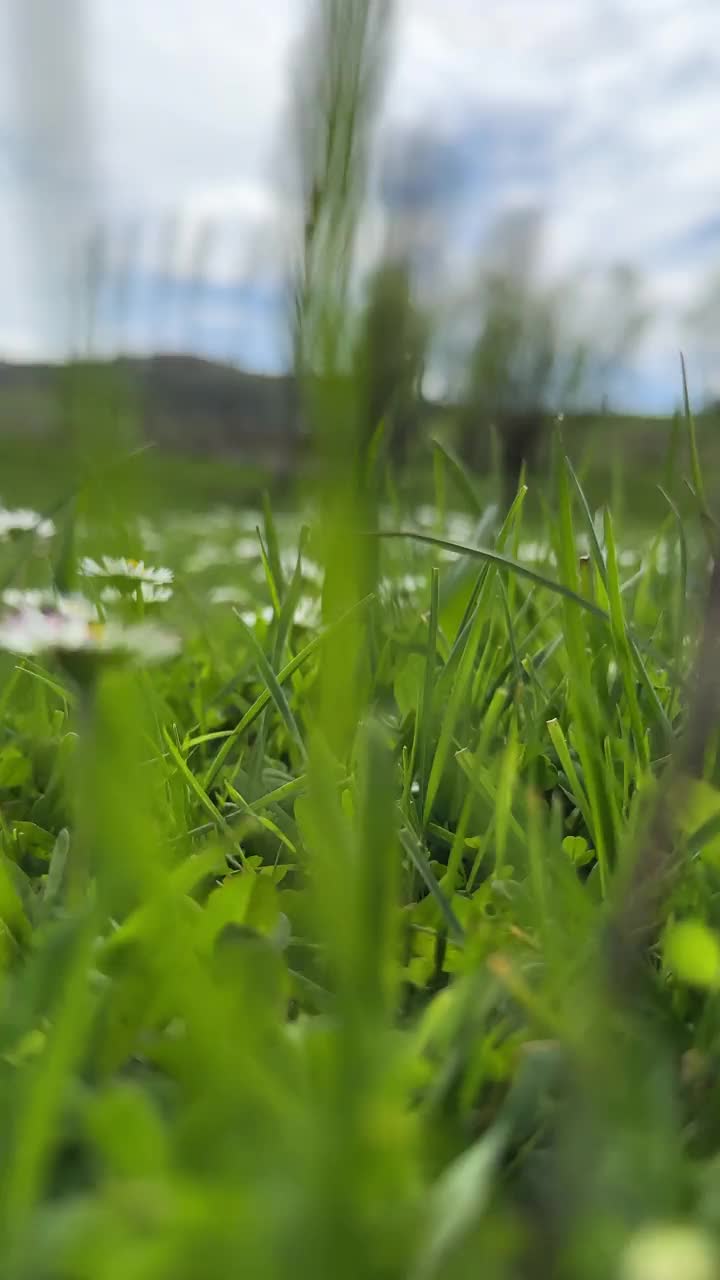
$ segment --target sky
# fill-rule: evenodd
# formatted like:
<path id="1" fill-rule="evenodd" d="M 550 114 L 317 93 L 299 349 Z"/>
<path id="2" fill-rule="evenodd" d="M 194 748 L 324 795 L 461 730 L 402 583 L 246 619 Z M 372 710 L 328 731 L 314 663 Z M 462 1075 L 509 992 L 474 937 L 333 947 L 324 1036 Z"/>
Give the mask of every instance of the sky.
<path id="1" fill-rule="evenodd" d="M 5 0 L 0 13 L 0 359 L 58 358 L 70 350 L 183 349 L 269 371 L 282 368 L 288 356 L 286 282 L 292 212 L 289 73 L 310 0 Z M 671 410 L 679 398 L 678 349 L 685 346 L 698 398 L 720 392 L 720 361 L 713 361 L 713 336 L 698 337 L 687 321 L 720 271 L 720 7 L 716 0 L 470 0 L 399 0 L 378 134 L 381 155 L 425 156 L 410 191 L 397 164 L 371 200 L 360 251 L 370 263 L 383 208 L 412 208 L 414 228 L 430 226 L 428 286 L 445 315 L 472 280 L 492 226 L 508 210 L 543 210 L 542 277 L 598 281 L 618 263 L 635 267 L 652 321 L 637 351 L 615 370 L 614 391 L 630 408 Z M 589 288 L 580 320 L 588 334 L 608 326 L 607 300 Z M 86 253 L 88 226 L 100 228 Z"/>

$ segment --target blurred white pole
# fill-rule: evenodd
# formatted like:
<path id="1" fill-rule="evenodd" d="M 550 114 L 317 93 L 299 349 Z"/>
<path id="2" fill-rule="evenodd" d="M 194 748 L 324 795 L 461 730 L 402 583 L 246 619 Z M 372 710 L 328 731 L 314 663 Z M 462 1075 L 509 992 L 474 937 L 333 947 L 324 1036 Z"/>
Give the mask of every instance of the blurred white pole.
<path id="1" fill-rule="evenodd" d="M 33 328 L 33 344 L 40 353 L 55 357 L 66 354 L 85 338 L 96 282 L 89 280 L 91 256 L 87 252 L 96 206 L 91 120 L 90 14 L 87 0 L 6 0 L 3 20 L 8 30 L 4 42 L 12 119 L 17 138 L 13 179 L 19 225 L 15 233 L 21 249 L 22 280 L 29 291 L 30 305 L 23 308 Z"/>

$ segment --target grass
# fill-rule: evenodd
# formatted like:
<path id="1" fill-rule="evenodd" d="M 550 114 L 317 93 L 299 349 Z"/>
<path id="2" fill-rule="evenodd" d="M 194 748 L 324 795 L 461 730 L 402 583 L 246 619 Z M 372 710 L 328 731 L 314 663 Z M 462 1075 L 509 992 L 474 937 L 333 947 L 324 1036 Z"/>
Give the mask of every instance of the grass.
<path id="1" fill-rule="evenodd" d="M 164 665 L 104 668 L 90 684 L 54 661 L 3 656 L 0 761 L 0 911 L 3 979 L 0 1000 L 0 1274 L 18 1280 L 249 1276 L 466 1277 L 479 1269 L 500 1276 L 659 1276 L 657 1256 L 674 1258 L 675 1275 L 714 1276 L 718 1257 L 717 1057 L 720 1050 L 720 791 L 717 702 L 708 637 L 699 645 L 708 583 L 702 513 L 679 483 L 666 524 L 639 543 L 608 515 L 594 516 L 577 475 L 558 447 L 544 525 L 526 530 L 524 489 L 503 523 L 453 513 L 453 499 L 474 482 L 436 465 L 445 523 L 429 533 L 412 509 L 380 513 L 379 582 L 336 617 L 315 563 L 323 547 L 322 515 L 312 504 L 287 514 L 241 509 L 139 516 L 125 486 L 110 505 L 89 499 L 69 538 L 57 513 L 64 558 L 120 550 L 175 569 L 174 598 L 162 604 L 119 603 L 122 616 L 156 615 L 182 636 L 182 654 Z M 5 545 L 5 577 L 27 586 L 58 573 L 58 548 L 31 555 Z M 337 525 L 362 560 L 369 536 Z"/>
<path id="2" fill-rule="evenodd" d="M 250 497 L 258 478 L 225 466 L 174 464 L 141 450 L 131 413 L 117 414 L 95 380 L 74 382 L 66 409 L 71 441 L 40 470 L 20 444 L 3 446 L 6 494 L 25 494 L 57 522 L 55 538 L 0 542 L 2 587 L 83 589 L 98 611 L 92 622 L 24 609 L 0 621 L 0 759 L 0 1276 L 9 1280 L 286 1280 L 464 1280 L 465 1276 L 708 1280 L 720 1273 L 720 651 L 720 574 L 707 566 L 717 537 L 701 461 L 705 442 L 685 393 L 685 436 L 678 418 L 653 460 L 667 472 L 654 502 L 602 430 L 588 469 L 556 443 L 549 484 L 522 485 L 502 524 L 485 486 L 439 443 L 411 502 L 384 466 L 383 423 L 369 423 L 353 300 L 356 240 L 392 6 L 321 0 L 299 69 L 293 149 L 306 206 L 297 265 L 294 348 L 317 460 L 311 496 L 281 511 Z M 137 586 L 138 560 L 174 570 L 173 594 L 163 601 Z M 177 635 L 180 652 L 157 665 L 145 661 L 154 620 Z M 84 556 L 133 557 L 110 581 L 79 572 Z M 135 661 L 100 654 L 115 635 L 136 646 Z M 596 485 L 627 501 L 600 511 Z M 42 654 L 27 640 L 53 634 Z"/>

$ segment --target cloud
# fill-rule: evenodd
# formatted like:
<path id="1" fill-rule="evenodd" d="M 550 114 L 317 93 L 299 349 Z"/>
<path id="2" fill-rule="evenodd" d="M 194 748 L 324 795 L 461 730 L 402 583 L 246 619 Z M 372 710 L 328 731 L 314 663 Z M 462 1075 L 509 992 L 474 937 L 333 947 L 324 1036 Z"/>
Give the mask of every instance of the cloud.
<path id="1" fill-rule="evenodd" d="M 288 118 L 288 66 L 307 8 L 305 0 L 64 0 L 62 10 L 48 0 L 8 0 L 0 19 L 0 277 L 0 349 L 61 349 L 69 315 L 83 313 L 77 265 L 82 226 L 99 219 L 105 227 L 105 264 L 119 299 L 130 289 L 142 340 L 150 344 L 161 319 L 155 292 L 158 278 L 173 279 L 164 292 L 192 311 L 181 334 L 201 347 L 214 332 L 230 337 L 235 306 L 241 358 L 269 362 L 278 327 L 261 303 L 264 288 L 281 300 L 288 240 L 294 217 L 283 128 Z M 366 261 L 378 245 L 381 209 L 391 208 L 429 252 L 434 236 L 445 238 L 436 255 L 449 285 L 468 279 L 492 221 L 503 209 L 537 204 L 547 211 L 546 271 L 554 276 L 629 260 L 643 270 L 658 316 L 628 394 L 649 403 L 649 381 L 667 395 L 663 369 L 674 367 L 681 320 L 720 254 L 717 195 L 720 166 L 714 135 L 720 108 L 720 7 L 715 0 L 597 0 L 509 0 L 492 7 L 473 0 L 400 0 L 380 141 L 391 158 L 403 141 L 426 146 L 406 172 L 398 164 L 377 188 L 363 238 Z"/>

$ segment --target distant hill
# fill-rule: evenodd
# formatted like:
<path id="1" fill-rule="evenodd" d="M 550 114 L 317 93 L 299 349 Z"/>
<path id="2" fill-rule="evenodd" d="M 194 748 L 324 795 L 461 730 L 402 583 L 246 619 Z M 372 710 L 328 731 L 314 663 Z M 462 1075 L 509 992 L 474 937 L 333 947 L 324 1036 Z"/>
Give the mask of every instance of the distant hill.
<path id="1" fill-rule="evenodd" d="M 145 439 L 177 453 L 250 462 L 281 476 L 293 472 L 305 451 L 307 437 L 303 430 L 294 380 L 291 376 L 269 376 L 189 355 L 178 354 L 90 361 L 61 365 L 0 363 L 0 442 L 17 438 L 61 440 L 73 409 L 71 397 L 76 393 L 92 396 L 91 420 L 97 420 L 99 430 L 111 431 L 121 415 L 135 414 Z M 606 472 L 616 462 L 656 469 L 665 465 L 671 436 L 671 419 L 598 412 L 568 414 L 563 431 L 566 447 L 573 458 L 585 458 L 595 472 Z M 452 405 L 441 406 L 426 402 L 419 406 L 420 453 L 427 458 L 427 438 L 437 430 L 454 440 L 457 414 Z M 698 427 L 706 465 L 715 472 L 720 468 L 720 436 L 717 413 L 698 414 Z M 473 465 L 480 473 L 492 466 L 492 436 L 486 421 L 478 420 L 478 447 L 473 449 Z"/>
<path id="2" fill-rule="evenodd" d="M 83 386 L 90 389 L 102 408 L 102 421 L 112 421 L 113 412 L 137 412 L 145 438 L 170 449 L 208 455 L 247 455 L 271 463 L 295 452 L 302 439 L 294 380 L 287 376 L 268 376 L 245 372 L 231 366 L 185 355 L 156 355 L 151 357 L 81 362 L 65 365 L 0 363 L 0 435 L 43 438 L 60 436 L 67 421 L 68 397 Z"/>

